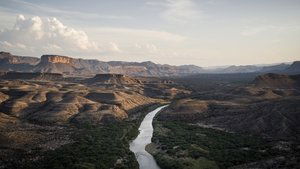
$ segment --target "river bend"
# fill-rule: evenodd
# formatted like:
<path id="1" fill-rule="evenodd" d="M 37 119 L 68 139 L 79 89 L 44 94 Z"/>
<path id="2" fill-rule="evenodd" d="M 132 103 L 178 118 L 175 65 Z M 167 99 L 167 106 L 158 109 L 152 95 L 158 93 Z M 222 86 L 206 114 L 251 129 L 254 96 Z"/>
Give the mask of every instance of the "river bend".
<path id="1" fill-rule="evenodd" d="M 142 169 L 160 169 L 152 155 L 148 153 L 145 149 L 146 145 L 150 144 L 153 134 L 153 124 L 152 126 L 153 119 L 158 112 L 164 108 L 168 106 L 166 104 L 165 106 L 161 106 L 147 114 L 143 120 L 139 128 L 139 135 L 130 144 L 130 150 L 134 153 L 139 164 L 139 168 Z"/>

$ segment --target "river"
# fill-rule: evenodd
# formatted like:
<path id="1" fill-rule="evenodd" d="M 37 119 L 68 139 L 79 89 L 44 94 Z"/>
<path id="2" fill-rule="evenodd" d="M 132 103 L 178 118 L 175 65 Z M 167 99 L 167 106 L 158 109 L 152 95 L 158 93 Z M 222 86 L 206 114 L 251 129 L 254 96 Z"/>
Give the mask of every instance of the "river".
<path id="1" fill-rule="evenodd" d="M 139 135 L 130 144 L 130 150 L 134 153 L 139 164 L 139 168 L 142 169 L 160 169 L 152 155 L 148 153 L 145 149 L 146 145 L 150 144 L 153 134 L 153 127 L 152 125 L 153 119 L 158 112 L 164 108 L 168 106 L 166 105 L 157 108 L 146 115 L 139 128 Z"/>

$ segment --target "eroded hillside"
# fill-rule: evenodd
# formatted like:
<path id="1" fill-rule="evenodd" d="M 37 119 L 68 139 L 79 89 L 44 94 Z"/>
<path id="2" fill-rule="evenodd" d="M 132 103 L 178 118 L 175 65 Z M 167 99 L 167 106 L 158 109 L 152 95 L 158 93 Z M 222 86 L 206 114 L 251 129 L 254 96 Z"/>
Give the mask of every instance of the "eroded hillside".
<path id="1" fill-rule="evenodd" d="M 127 147 L 128 139 L 132 137 L 137 130 L 138 122 L 143 116 L 142 110 L 150 106 L 158 105 L 178 95 L 189 93 L 188 91 L 175 84 L 164 84 L 162 80 L 151 81 L 141 80 L 121 75 L 100 74 L 90 79 L 85 80 L 77 79 L 69 79 L 60 74 L 42 73 L 23 73 L 11 72 L 2 74 L 0 84 L 0 124 L 1 146 L 0 155 L 2 168 L 14 168 L 20 164 L 19 168 L 23 168 L 32 163 L 29 161 L 38 161 L 43 160 L 44 154 L 52 150 L 58 151 L 64 148 L 66 152 L 68 147 L 78 143 L 84 146 L 85 142 L 78 142 L 78 139 L 87 139 L 92 136 L 86 135 L 83 133 L 92 133 L 98 143 L 102 145 L 109 143 L 114 144 L 117 140 L 111 142 L 98 137 L 96 131 L 101 130 L 103 134 L 111 130 L 112 135 L 107 136 L 107 139 L 120 139 L 113 134 L 117 134 L 124 139 L 115 147 L 120 147 L 120 151 L 128 153 L 128 155 L 123 154 L 124 158 L 131 158 L 132 155 Z M 128 163 L 135 165 L 135 160 L 124 160 L 118 165 L 124 165 Z M 102 146 L 97 154 L 106 151 Z M 113 159 L 105 165 L 112 165 Z M 117 155 L 112 155 L 113 158 L 121 158 Z M 123 129 L 116 126 L 122 125 Z M 75 150 L 82 151 L 79 149 L 71 148 Z M 88 129 L 91 125 L 93 129 Z M 121 153 L 116 150 L 116 154 Z M 104 158 L 112 158 L 108 156 Z"/>

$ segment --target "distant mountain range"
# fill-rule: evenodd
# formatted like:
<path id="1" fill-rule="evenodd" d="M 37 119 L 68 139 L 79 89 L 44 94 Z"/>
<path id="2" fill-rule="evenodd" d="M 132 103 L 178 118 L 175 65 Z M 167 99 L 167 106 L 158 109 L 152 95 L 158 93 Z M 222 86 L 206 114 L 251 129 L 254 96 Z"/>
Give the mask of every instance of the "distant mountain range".
<path id="1" fill-rule="evenodd" d="M 96 74 L 102 73 L 106 73 L 123 74 L 134 76 L 178 76 L 191 74 L 195 73 L 199 73 L 204 71 L 201 67 L 190 65 L 176 66 L 156 64 L 150 61 L 138 63 L 139 62 L 125 62 L 117 61 L 105 62 L 96 60 L 78 59 L 66 56 L 50 55 L 44 55 L 40 58 L 17 56 L 11 54 L 6 52 L 0 52 L 0 71 L 11 71 L 32 72 L 55 73 L 60 73 L 65 75 L 74 76 L 92 76 Z"/>
<path id="2" fill-rule="evenodd" d="M 68 76 L 93 76 L 97 74 L 105 73 L 122 74 L 133 76 L 155 76 L 159 77 L 164 76 L 180 76 L 203 73 L 248 73 L 252 72 L 273 73 L 280 73 L 295 74 L 300 73 L 300 61 L 297 61 L 291 64 L 281 64 L 269 66 L 258 66 L 254 65 L 238 66 L 229 66 L 224 68 L 210 69 L 203 69 L 202 67 L 191 65 L 174 66 L 165 64 L 156 64 L 150 61 L 144 62 L 129 62 L 115 61 L 105 62 L 97 60 L 79 59 L 66 56 L 52 55 L 44 55 L 40 58 L 24 56 L 17 56 L 7 52 L 0 52 L 0 71 L 36 72 L 47 73 L 59 73 Z"/>

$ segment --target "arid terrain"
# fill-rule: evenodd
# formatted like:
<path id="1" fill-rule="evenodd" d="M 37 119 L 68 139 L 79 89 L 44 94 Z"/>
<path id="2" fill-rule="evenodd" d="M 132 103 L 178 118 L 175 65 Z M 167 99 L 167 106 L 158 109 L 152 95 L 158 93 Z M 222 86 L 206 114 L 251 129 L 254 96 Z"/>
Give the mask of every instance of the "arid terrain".
<path id="1" fill-rule="evenodd" d="M 300 95 L 299 62 L 295 62 L 290 65 L 283 65 L 260 68 L 267 72 L 225 73 L 220 74 L 212 73 L 199 74 L 201 68 L 192 66 L 181 66 L 157 65 L 152 63 L 110 62 L 105 63 L 98 61 L 75 59 L 70 57 L 51 55 L 43 55 L 41 59 L 28 57 L 15 56 L 8 53 L 2 52 L 0 62 L 2 71 L 0 75 L 0 168 L 104 168 L 126 168 L 130 169 L 139 168 L 133 153 L 129 151 L 129 142 L 137 136 L 139 124 L 147 113 L 162 105 L 169 105 L 158 114 L 154 121 L 154 136 L 151 144 L 146 147 L 162 169 L 205 168 L 234 168 L 238 169 L 247 168 L 299 168 Z M 266 73 L 271 70 L 278 73 Z"/>
<path id="2" fill-rule="evenodd" d="M 300 169 L 300 0 L 87 0 L 0 0 L 0 169 Z"/>
<path id="3" fill-rule="evenodd" d="M 179 86 L 162 80 L 156 79 L 147 82 L 145 78 L 138 79 L 116 74 L 99 74 L 92 78 L 82 79 L 71 78 L 73 79 L 64 78 L 62 74 L 40 73 L 8 73 L 3 75 L 0 84 L 0 94 L 1 102 L 0 106 L 1 160 L 1 168 L 14 168 L 18 166 L 26 167 L 23 161 L 38 160 L 42 157 L 38 155 L 48 151 L 56 149 L 66 144 L 71 144 L 75 142 L 72 135 L 79 133 L 88 126 L 96 126 L 120 122 L 126 119 L 136 119 L 142 117 L 142 113 L 134 114 L 144 108 L 155 104 L 159 105 L 177 96 L 189 94 L 191 92 Z"/>

